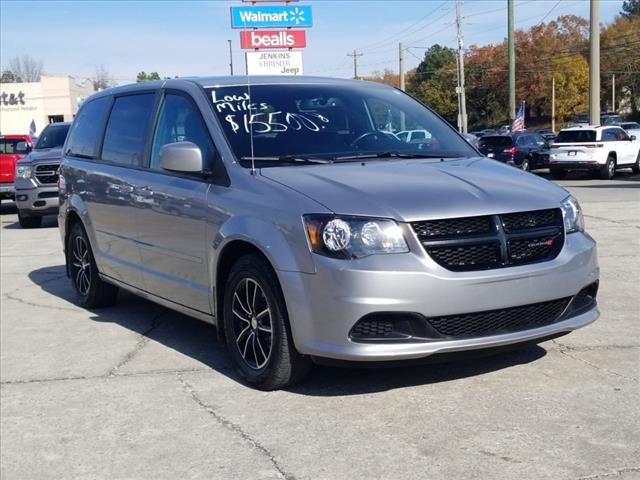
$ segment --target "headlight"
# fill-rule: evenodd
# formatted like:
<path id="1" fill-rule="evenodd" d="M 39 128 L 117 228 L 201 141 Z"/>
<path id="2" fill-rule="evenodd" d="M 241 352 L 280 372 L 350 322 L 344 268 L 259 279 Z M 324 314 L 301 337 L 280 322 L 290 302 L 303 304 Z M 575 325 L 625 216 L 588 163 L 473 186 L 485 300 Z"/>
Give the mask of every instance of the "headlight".
<path id="1" fill-rule="evenodd" d="M 15 174 L 16 178 L 20 178 L 27 179 L 31 177 L 33 168 L 31 167 L 33 166 L 25 165 L 17 165 Z"/>
<path id="2" fill-rule="evenodd" d="M 386 219 L 375 219 L 363 217 L 348 217 L 329 215 L 305 215 L 303 219 L 312 251 L 322 255 L 338 258 L 359 258 L 371 255 L 378 254 L 407 253 L 409 250 L 401 229 L 395 221 Z"/>
<path id="3" fill-rule="evenodd" d="M 562 214 L 563 212 L 564 225 L 566 233 L 580 232 L 584 231 L 584 221 L 581 208 L 577 200 L 573 197 L 569 195 L 561 204 Z"/>

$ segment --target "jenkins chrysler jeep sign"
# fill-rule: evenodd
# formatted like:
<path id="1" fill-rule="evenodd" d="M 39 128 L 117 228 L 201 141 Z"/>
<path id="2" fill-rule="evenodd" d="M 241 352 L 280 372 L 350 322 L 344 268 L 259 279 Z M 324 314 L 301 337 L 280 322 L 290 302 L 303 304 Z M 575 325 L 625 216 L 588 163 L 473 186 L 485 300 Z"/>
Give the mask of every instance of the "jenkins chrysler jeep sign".
<path id="1" fill-rule="evenodd" d="M 240 31 L 241 48 L 246 49 L 281 48 L 302 48 L 306 47 L 306 35 L 304 30 L 252 30 L 250 31 Z"/>

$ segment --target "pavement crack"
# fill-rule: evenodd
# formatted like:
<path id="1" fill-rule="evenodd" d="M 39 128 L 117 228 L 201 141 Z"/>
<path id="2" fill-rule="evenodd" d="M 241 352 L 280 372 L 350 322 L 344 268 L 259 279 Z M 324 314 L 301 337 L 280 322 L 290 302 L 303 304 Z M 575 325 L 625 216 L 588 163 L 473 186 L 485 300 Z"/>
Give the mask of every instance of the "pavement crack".
<path id="1" fill-rule="evenodd" d="M 615 376 L 636 382 L 640 382 L 640 379 L 621 374 L 615 371 L 605 368 L 572 354 L 572 352 L 578 353 L 581 351 L 573 348 L 565 344 L 563 344 L 555 340 L 551 341 L 559 347 L 559 353 L 568 357 L 575 360 L 585 364 L 599 371 L 610 374 Z"/>
<path id="2" fill-rule="evenodd" d="M 13 293 L 5 293 L 1 296 L 9 300 L 12 300 L 24 305 L 34 307 L 64 311 L 78 312 L 78 309 L 74 308 L 43 304 L 29 301 L 23 299 L 14 295 Z"/>
<path id="3" fill-rule="evenodd" d="M 270 451 L 256 439 L 242 429 L 242 427 L 225 418 L 217 412 L 215 408 L 204 403 L 195 390 L 184 378 L 181 373 L 177 373 L 177 378 L 186 394 L 203 410 L 213 418 L 214 420 L 225 428 L 237 434 L 254 448 L 263 454 L 272 464 L 281 477 L 286 480 L 295 480 L 295 476 L 288 474 Z"/>
<path id="4" fill-rule="evenodd" d="M 577 480 L 594 480 L 612 478 L 618 477 L 623 474 L 640 472 L 640 467 L 630 467 L 626 468 L 617 469 L 616 471 L 608 473 L 592 475 L 579 477 Z"/>
<path id="5" fill-rule="evenodd" d="M 125 373 L 120 373 L 112 375 L 104 374 L 105 375 L 72 376 L 21 380 L 10 380 L 0 382 L 0 386 L 4 387 L 14 385 L 45 384 L 50 383 L 81 380 L 99 380 L 101 379 L 108 380 L 116 378 L 123 378 L 153 375 L 175 375 L 181 373 L 211 372 L 211 368 L 194 368 L 174 370 L 159 370 Z"/>
<path id="6" fill-rule="evenodd" d="M 116 372 L 127 364 L 145 347 L 149 340 L 149 334 L 162 324 L 161 317 L 167 313 L 167 311 L 162 311 L 153 318 L 150 327 L 139 334 L 136 344 L 132 350 L 124 356 L 124 358 L 115 366 L 110 370 L 107 376 L 112 376 L 116 375 Z"/>

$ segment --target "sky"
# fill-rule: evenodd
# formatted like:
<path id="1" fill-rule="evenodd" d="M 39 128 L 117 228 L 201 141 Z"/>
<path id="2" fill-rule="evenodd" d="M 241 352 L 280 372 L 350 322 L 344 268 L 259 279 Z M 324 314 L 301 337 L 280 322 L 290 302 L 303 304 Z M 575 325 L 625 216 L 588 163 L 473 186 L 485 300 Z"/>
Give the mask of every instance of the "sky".
<path id="1" fill-rule="evenodd" d="M 103 65 L 118 85 L 134 82 L 138 71 L 157 71 L 162 76 L 227 75 L 229 71 L 228 39 L 232 40 L 235 73 L 244 73 L 243 51 L 239 47 L 239 30 L 231 30 L 229 7 L 243 5 L 240 0 L 192 1 L 109 1 L 1 0 L 0 5 L 0 64 L 3 68 L 12 57 L 26 54 L 43 61 L 45 74 L 68 75 L 79 78 L 92 77 L 98 65 Z M 436 43 L 456 48 L 455 5 L 454 0 L 302 0 L 299 5 L 312 5 L 314 26 L 307 31 L 307 47 L 304 51 L 304 74 L 343 77 L 353 77 L 353 59 L 346 54 L 355 50 L 364 55 L 358 58 L 358 75 L 365 75 L 387 68 L 398 71 L 398 42 L 408 47 L 405 59 L 406 70 L 417 66 L 427 48 Z M 465 46 L 500 42 L 506 37 L 507 0 L 464 0 L 461 5 L 462 25 Z M 526 29 L 541 22 L 547 22 L 561 15 L 589 16 L 589 0 L 515 0 L 515 29 Z M 622 0 L 600 0 L 601 23 L 611 23 L 621 10 Z"/>

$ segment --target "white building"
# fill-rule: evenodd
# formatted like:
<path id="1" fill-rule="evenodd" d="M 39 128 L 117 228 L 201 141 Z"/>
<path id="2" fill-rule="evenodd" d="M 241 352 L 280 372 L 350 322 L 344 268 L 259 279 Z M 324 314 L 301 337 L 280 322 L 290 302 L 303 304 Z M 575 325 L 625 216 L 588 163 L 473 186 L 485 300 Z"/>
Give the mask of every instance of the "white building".
<path id="1" fill-rule="evenodd" d="M 72 121 L 82 102 L 93 93 L 93 86 L 91 81 L 87 79 L 80 81 L 72 77 L 64 77 L 42 76 L 40 82 L 26 83 L 0 83 L 0 134 L 25 134 L 34 133 L 38 135 L 47 124 L 64 121 Z"/>

